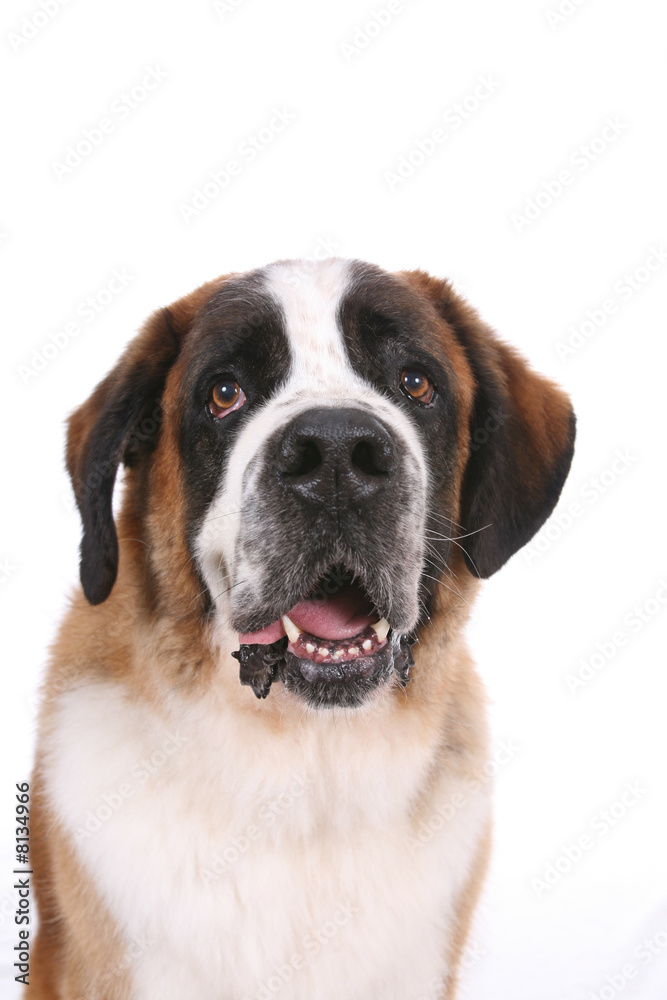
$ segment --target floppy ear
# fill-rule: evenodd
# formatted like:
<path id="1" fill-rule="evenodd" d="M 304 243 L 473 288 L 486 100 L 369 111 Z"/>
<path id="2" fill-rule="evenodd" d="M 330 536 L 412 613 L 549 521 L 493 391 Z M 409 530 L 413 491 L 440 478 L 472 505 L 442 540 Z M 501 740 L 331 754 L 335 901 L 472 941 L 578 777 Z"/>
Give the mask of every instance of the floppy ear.
<path id="1" fill-rule="evenodd" d="M 463 483 L 460 521 L 469 537 L 463 542 L 468 568 L 476 575 L 485 578 L 493 574 L 536 533 L 554 508 L 568 473 L 574 451 L 575 417 L 568 397 L 552 382 L 533 371 L 516 351 L 499 340 L 482 322 L 475 311 L 456 295 L 448 284 L 444 282 L 439 307 L 464 349 L 476 383 L 475 399 L 470 430 L 470 449 Z"/>
<path id="2" fill-rule="evenodd" d="M 163 390 L 167 374 L 179 351 L 181 339 L 171 309 L 165 308 L 153 314 L 146 323 L 141 332 L 129 345 L 117 365 L 97 387 L 87 401 L 69 417 L 66 460 L 83 526 L 83 534 L 80 549 L 80 576 L 84 593 L 91 605 L 101 604 L 109 595 L 116 579 L 118 564 L 118 541 L 112 511 L 112 496 L 119 463 L 133 464 L 141 458 L 142 449 L 153 446 L 160 421 L 159 400 Z M 132 435 L 147 406 L 153 413 L 152 434 Z"/>

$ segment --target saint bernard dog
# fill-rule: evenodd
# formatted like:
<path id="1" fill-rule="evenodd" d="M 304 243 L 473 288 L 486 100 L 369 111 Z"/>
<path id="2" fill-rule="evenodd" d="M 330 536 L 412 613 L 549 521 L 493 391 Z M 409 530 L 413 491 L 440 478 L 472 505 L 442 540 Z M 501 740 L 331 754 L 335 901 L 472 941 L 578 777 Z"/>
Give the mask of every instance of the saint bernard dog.
<path id="1" fill-rule="evenodd" d="M 81 583 L 53 645 L 43 690 L 32 792 L 32 861 L 40 922 L 31 964 L 30 1000 L 452 1000 L 489 854 L 491 818 L 485 695 L 466 648 L 464 629 L 480 579 L 495 573 L 542 525 L 558 499 L 572 459 L 575 421 L 568 398 L 496 336 L 448 283 L 418 271 L 391 273 L 358 261 L 328 259 L 314 267 L 290 260 L 212 281 L 151 316 L 113 369 L 69 419 L 66 460 L 82 522 Z M 112 504 L 117 471 L 123 465 L 122 504 Z"/>

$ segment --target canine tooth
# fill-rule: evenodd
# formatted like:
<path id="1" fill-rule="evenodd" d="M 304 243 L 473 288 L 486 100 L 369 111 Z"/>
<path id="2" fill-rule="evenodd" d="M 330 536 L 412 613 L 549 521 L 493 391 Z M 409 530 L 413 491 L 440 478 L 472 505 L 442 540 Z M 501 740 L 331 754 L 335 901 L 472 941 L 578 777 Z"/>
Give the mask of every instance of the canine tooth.
<path id="1" fill-rule="evenodd" d="M 375 631 L 379 641 L 382 642 L 386 639 L 390 626 L 386 619 L 383 618 L 378 622 L 370 626 Z"/>
<path id="2" fill-rule="evenodd" d="M 360 651 L 358 647 L 354 646 L 348 648 L 348 654 L 352 656 L 354 656 L 358 655 Z"/>
<path id="3" fill-rule="evenodd" d="M 329 654 L 329 649 L 325 647 L 321 647 L 318 649 L 318 653 L 323 656 L 328 656 Z"/>
<path id="4" fill-rule="evenodd" d="M 305 648 L 307 652 L 312 654 L 315 650 L 316 648 L 312 643 L 308 642 L 305 644 Z"/>
<path id="5" fill-rule="evenodd" d="M 283 615 L 281 620 L 286 633 L 290 642 L 295 643 L 301 633 L 301 631 L 292 621 L 287 615 Z"/>
<path id="6" fill-rule="evenodd" d="M 370 639 L 366 639 L 362 644 L 364 650 L 369 651 L 372 647 L 372 642 Z"/>

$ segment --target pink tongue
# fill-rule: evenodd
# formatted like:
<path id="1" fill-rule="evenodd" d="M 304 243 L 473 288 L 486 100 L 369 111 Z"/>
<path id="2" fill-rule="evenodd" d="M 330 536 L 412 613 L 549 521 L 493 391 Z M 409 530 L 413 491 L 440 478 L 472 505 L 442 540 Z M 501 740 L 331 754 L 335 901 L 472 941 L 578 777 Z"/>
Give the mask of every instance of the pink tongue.
<path id="1" fill-rule="evenodd" d="M 312 598 L 301 601 L 288 612 L 288 616 L 301 630 L 319 638 L 335 640 L 354 637 L 376 619 L 369 603 L 357 587 L 348 585 L 333 595 L 329 595 L 324 598 Z M 241 634 L 239 640 L 241 644 L 271 644 L 286 634 L 280 620 L 279 620 L 257 632 Z"/>
<path id="2" fill-rule="evenodd" d="M 338 639 L 349 638 L 356 635 L 378 618 L 372 614 L 372 607 L 360 590 L 356 586 L 349 585 L 344 587 L 334 595 L 329 595 L 324 599 L 315 599 L 305 600 L 295 605 L 288 614 L 294 623 L 302 630 L 322 639 Z"/>

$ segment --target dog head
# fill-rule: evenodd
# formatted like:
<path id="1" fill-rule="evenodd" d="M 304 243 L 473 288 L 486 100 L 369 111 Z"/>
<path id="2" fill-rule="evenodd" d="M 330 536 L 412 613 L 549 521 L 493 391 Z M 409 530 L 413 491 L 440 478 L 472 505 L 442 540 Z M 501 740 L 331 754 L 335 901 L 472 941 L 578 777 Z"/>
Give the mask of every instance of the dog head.
<path id="1" fill-rule="evenodd" d="M 264 697 L 274 679 L 313 705 L 359 705 L 375 689 L 393 679 L 406 681 L 410 641 L 428 620 L 440 584 L 455 594 L 462 575 L 489 577 L 538 530 L 556 503 L 571 463 L 575 420 L 567 398 L 493 335 L 448 283 L 417 272 L 390 274 L 370 265 L 336 259 L 323 262 L 306 277 L 294 261 L 209 283 L 151 318 L 115 368 L 70 420 L 67 461 L 83 523 L 80 578 L 90 604 L 102 603 L 111 593 L 118 571 L 119 549 L 112 511 L 113 483 L 121 460 L 129 467 L 124 528 L 134 536 L 121 551 L 156 615 L 179 604 L 179 595 L 187 594 L 191 613 L 223 622 L 239 634 L 242 679 Z"/>

